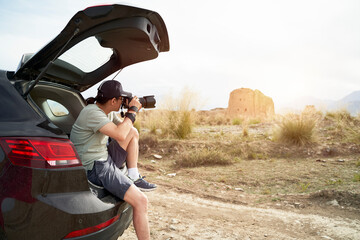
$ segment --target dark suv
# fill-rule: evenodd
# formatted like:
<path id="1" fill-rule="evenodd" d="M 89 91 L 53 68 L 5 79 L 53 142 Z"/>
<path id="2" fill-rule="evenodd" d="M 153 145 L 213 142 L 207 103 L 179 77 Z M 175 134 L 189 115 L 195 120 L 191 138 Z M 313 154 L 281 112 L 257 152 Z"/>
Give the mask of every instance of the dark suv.
<path id="1" fill-rule="evenodd" d="M 169 41 L 166 27 L 160 15 L 153 11 L 122 5 L 105 5 L 91 7 L 77 13 L 58 36 L 35 54 L 24 54 L 16 71 L 0 71 L 0 231 L 0 239 L 117 239 L 132 222 L 132 209 L 130 205 L 107 193 L 100 187 L 90 186 L 87 180 L 85 171 L 69 137 L 72 125 L 86 103 L 80 93 L 121 69 L 132 64 L 156 58 L 160 52 L 169 51 Z"/>

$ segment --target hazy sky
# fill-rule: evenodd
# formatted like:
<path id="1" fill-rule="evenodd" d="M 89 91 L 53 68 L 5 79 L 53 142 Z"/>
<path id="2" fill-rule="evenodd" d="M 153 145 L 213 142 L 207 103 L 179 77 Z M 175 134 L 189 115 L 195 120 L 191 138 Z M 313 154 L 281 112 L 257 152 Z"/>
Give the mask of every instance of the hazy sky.
<path id="1" fill-rule="evenodd" d="M 319 98 L 337 100 L 356 90 L 360 90 L 360 0 L 303 0 L 299 1 L 283 0 L 212 1 L 206 0 L 136 0 L 127 2 L 137 6 L 157 11 L 163 18 L 167 26 L 170 40 L 170 52 L 160 54 L 157 59 L 127 67 L 118 75 L 117 80 L 121 81 L 125 89 L 139 95 L 155 94 L 159 100 L 165 95 L 172 94 L 176 95 L 185 87 L 199 93 L 200 100 L 199 106 L 204 109 L 227 106 L 229 94 L 234 89 L 242 87 L 261 90 L 265 95 L 272 97 L 277 110 L 296 97 L 311 96 Z M 0 0 L 0 69 L 15 70 L 23 53 L 36 52 L 58 34 L 76 12 L 90 6 L 109 2 L 99 1 L 41 0 Z M 85 95 L 95 95 L 95 91 L 88 91 Z"/>

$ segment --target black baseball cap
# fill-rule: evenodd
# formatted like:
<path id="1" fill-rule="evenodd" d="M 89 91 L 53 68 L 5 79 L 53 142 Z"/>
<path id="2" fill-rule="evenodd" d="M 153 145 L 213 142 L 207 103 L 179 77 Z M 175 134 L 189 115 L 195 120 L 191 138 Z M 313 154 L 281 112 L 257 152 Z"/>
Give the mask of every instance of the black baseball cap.
<path id="1" fill-rule="evenodd" d="M 122 87 L 121 83 L 115 80 L 107 80 L 103 82 L 102 83 L 98 88 L 98 96 L 108 98 L 110 99 L 116 97 L 114 98 L 125 97 L 132 97 L 132 93 L 124 91 Z"/>

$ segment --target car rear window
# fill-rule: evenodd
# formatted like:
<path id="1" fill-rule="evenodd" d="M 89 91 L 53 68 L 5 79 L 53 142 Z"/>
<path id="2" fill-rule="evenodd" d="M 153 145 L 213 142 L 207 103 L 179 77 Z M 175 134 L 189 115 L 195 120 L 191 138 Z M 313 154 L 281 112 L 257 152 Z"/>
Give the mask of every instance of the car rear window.
<path id="1" fill-rule="evenodd" d="M 0 71 L 0 113 L 1 111 L 0 118 L 0 122 L 19 122 L 29 120 L 37 121 L 42 119 L 42 117 L 38 115 L 22 97 L 16 90 L 7 78 L 5 71 Z"/>
<path id="2" fill-rule="evenodd" d="M 71 64 L 79 69 L 84 72 L 90 72 L 95 70 L 107 62 L 110 58 L 114 51 L 110 48 L 105 48 L 101 46 L 98 41 L 95 37 L 89 37 L 71 48 L 59 57 L 59 59 Z"/>

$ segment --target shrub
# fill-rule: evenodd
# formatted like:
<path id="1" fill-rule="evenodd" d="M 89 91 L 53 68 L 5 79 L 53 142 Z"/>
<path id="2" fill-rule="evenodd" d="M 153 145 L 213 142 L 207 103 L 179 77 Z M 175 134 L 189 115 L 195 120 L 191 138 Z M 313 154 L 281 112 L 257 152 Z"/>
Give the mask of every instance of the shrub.
<path id="1" fill-rule="evenodd" d="M 344 110 L 337 110 L 339 111 L 330 112 L 326 112 L 325 117 L 327 119 L 332 119 L 338 121 L 338 122 L 349 121 L 353 120 L 353 118 L 349 112 L 350 111 Z"/>
<path id="2" fill-rule="evenodd" d="M 175 129 L 177 128 L 179 117 L 179 113 L 175 111 L 168 111 L 167 114 L 167 122 L 162 126 L 162 130 L 164 134 L 170 134 L 174 133 Z"/>
<path id="3" fill-rule="evenodd" d="M 245 126 L 244 125 L 242 132 L 243 137 L 248 137 L 249 136 L 249 132 L 247 127 Z"/>
<path id="4" fill-rule="evenodd" d="M 340 179 L 330 179 L 326 181 L 326 184 L 329 185 L 338 185 L 343 184 L 343 181 Z"/>
<path id="5" fill-rule="evenodd" d="M 232 164 L 232 161 L 230 157 L 218 151 L 214 150 L 203 149 L 201 150 L 196 150 L 195 152 L 191 152 L 184 155 L 182 159 L 178 161 L 176 161 L 176 166 L 181 167 L 192 167 L 205 166 L 224 165 L 228 165 Z"/>
<path id="6" fill-rule="evenodd" d="M 174 132 L 177 137 L 181 139 L 183 139 L 187 137 L 192 131 L 192 123 L 191 116 L 190 112 L 184 111 L 185 112 L 181 112 L 181 116 L 180 122 L 176 125 L 178 126 L 173 126 L 175 127 Z"/>
<path id="7" fill-rule="evenodd" d="M 241 125 L 242 123 L 242 119 L 238 118 L 234 118 L 232 121 L 232 125 Z"/>
<path id="8" fill-rule="evenodd" d="M 248 124 L 251 125 L 255 125 L 261 123 L 261 120 L 259 119 L 250 119 Z"/>
<path id="9" fill-rule="evenodd" d="M 139 141 L 139 145 L 145 145 L 149 147 L 156 147 L 158 143 L 158 141 L 157 137 L 153 135 L 146 134 L 140 138 Z"/>
<path id="10" fill-rule="evenodd" d="M 139 116 L 141 120 L 142 126 L 147 129 L 148 129 L 150 133 L 155 134 L 157 133 L 157 130 L 162 128 L 163 122 L 164 112 L 160 110 L 156 109 L 158 110 L 148 110 L 140 112 Z"/>
<path id="11" fill-rule="evenodd" d="M 331 112 L 327 112 L 325 116 L 325 119 L 333 122 L 335 127 L 327 129 L 332 132 L 329 133 L 339 138 L 343 141 L 346 142 L 360 143 L 360 129 L 359 122 L 358 118 L 352 117 L 348 111 L 346 110 L 339 110 L 341 111 Z"/>
<path id="12" fill-rule="evenodd" d="M 194 123 L 193 116 L 192 116 L 195 111 L 191 104 L 197 104 L 196 97 L 196 93 L 192 92 L 188 89 L 184 88 L 178 99 L 175 99 L 171 94 L 166 98 L 162 107 L 165 115 L 162 119 L 163 124 L 161 124 L 161 129 L 163 134 L 168 135 L 172 135 L 178 138 L 183 139 L 189 136 L 192 132 L 192 127 Z"/>
<path id="13" fill-rule="evenodd" d="M 299 188 L 300 192 L 306 192 L 308 189 L 310 185 L 310 183 L 304 183 L 300 182 L 299 184 Z"/>
<path id="14" fill-rule="evenodd" d="M 296 145 L 304 145 L 309 143 L 313 141 L 314 133 L 314 129 L 317 122 L 313 119 L 291 114 L 286 116 L 282 121 L 277 131 L 275 131 L 274 138 L 279 141 L 288 143 Z"/>
<path id="15" fill-rule="evenodd" d="M 355 182 L 360 182 L 360 173 L 358 173 L 354 175 L 353 180 Z"/>

